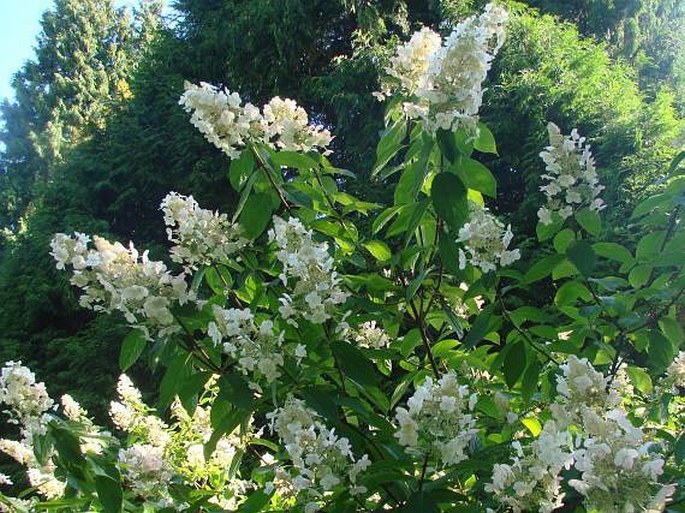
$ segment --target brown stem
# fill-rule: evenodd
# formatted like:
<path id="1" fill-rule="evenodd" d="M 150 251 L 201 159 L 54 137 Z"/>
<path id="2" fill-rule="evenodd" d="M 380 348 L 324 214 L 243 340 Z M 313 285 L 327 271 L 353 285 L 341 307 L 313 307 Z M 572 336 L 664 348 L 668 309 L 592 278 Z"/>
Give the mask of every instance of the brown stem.
<path id="1" fill-rule="evenodd" d="M 430 340 L 426 332 L 423 318 L 412 301 L 410 301 L 409 304 L 420 332 L 422 341 L 434 375 L 436 379 L 440 379 L 440 373 L 438 367 L 432 354 L 431 345 Z"/>

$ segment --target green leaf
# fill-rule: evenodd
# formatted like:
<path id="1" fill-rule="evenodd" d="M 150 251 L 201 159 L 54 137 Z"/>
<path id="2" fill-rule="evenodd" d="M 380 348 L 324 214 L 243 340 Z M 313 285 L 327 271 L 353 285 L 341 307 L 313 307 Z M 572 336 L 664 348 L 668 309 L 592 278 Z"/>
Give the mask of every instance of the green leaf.
<path id="1" fill-rule="evenodd" d="M 557 214 L 553 214 L 552 219 L 552 224 L 546 225 L 539 221 L 536 226 L 536 233 L 539 241 L 542 242 L 552 237 L 560 230 L 564 223 L 564 219 L 563 219 Z"/>
<path id="2" fill-rule="evenodd" d="M 644 394 L 649 394 L 653 391 L 653 386 L 651 378 L 649 374 L 644 370 L 640 368 L 632 366 L 628 366 L 627 373 L 634 387 L 639 391 Z"/>
<path id="3" fill-rule="evenodd" d="M 652 266 L 648 265 L 637 265 L 631 269 L 628 276 L 628 280 L 632 288 L 638 289 L 645 285 L 649 281 L 652 271 Z"/>
<path id="4" fill-rule="evenodd" d="M 97 494 L 104 511 L 107 513 L 118 513 L 122 511 L 123 499 L 123 493 L 121 483 L 109 477 L 100 475 L 95 475 L 95 486 Z"/>
<path id="5" fill-rule="evenodd" d="M 601 218 L 599 213 L 595 210 L 585 208 L 575 213 L 575 219 L 585 231 L 592 235 L 597 236 L 601 233 Z"/>
<path id="6" fill-rule="evenodd" d="M 676 170 L 677 172 L 680 165 L 685 159 L 685 151 L 681 151 L 672 161 L 669 167 L 668 176 L 672 176 L 676 175 Z"/>
<path id="7" fill-rule="evenodd" d="M 680 347 L 685 340 L 685 335 L 682 324 L 675 320 L 669 317 L 662 317 L 658 322 L 661 332 L 667 337 L 674 347 Z"/>
<path id="8" fill-rule="evenodd" d="M 516 343 L 515 341 L 506 355 L 503 366 L 503 371 L 506 383 L 511 388 L 514 386 L 525 370 L 527 363 L 527 353 L 524 340 L 518 340 Z"/>
<path id="9" fill-rule="evenodd" d="M 464 333 L 463 328 L 461 322 L 459 318 L 454 311 L 447 302 L 443 300 L 444 301 L 440 301 L 441 307 L 446 316 L 449 323 L 458 339 L 462 338 Z"/>
<path id="10" fill-rule="evenodd" d="M 272 199 L 270 195 L 265 193 L 257 193 L 251 195 L 247 200 L 240 215 L 239 222 L 243 230 L 243 234 L 250 239 L 256 239 L 265 229 L 271 220 L 272 208 Z"/>
<path id="11" fill-rule="evenodd" d="M 491 305 L 480 312 L 463 341 L 464 346 L 467 348 L 474 348 L 485 336 L 485 335 L 491 331 L 493 306 Z"/>
<path id="12" fill-rule="evenodd" d="M 167 368 L 160 384 L 158 401 L 161 409 L 165 409 L 172 401 L 179 391 L 181 386 L 190 373 L 190 355 L 183 353 L 176 353 Z"/>
<path id="13" fill-rule="evenodd" d="M 562 285 L 557 292 L 554 299 L 554 303 L 561 306 L 565 306 L 574 304 L 578 298 L 589 301 L 593 298 L 588 288 L 582 283 L 575 281 L 569 281 Z"/>
<path id="14" fill-rule="evenodd" d="M 384 262 L 390 259 L 392 255 L 392 251 L 386 243 L 380 240 L 373 240 L 363 244 L 364 246 L 378 262 Z"/>
<path id="15" fill-rule="evenodd" d="M 460 157 L 452 168 L 466 186 L 470 189 L 476 190 L 495 199 L 497 192 L 497 181 L 489 169 L 481 163 L 472 159 Z"/>
<path id="16" fill-rule="evenodd" d="M 571 229 L 567 228 L 554 235 L 553 244 L 556 252 L 564 255 L 569 245 L 576 240 L 576 234 Z"/>
<path id="17" fill-rule="evenodd" d="M 541 365 L 537 358 L 533 358 L 532 362 L 528 366 L 523 376 L 521 387 L 521 394 L 524 401 L 529 401 L 538 388 L 539 382 Z"/>
<path id="18" fill-rule="evenodd" d="M 685 461 L 685 430 L 680 436 L 675 445 L 674 450 L 675 459 L 677 464 L 682 465 Z"/>
<path id="19" fill-rule="evenodd" d="M 537 437 L 540 433 L 542 429 L 541 423 L 538 419 L 530 417 L 520 419 L 522 424 L 529 430 L 533 437 Z"/>
<path id="20" fill-rule="evenodd" d="M 480 122 L 478 124 L 478 136 L 474 142 L 474 148 L 479 151 L 483 153 L 498 154 L 495 139 L 492 133 L 484 123 Z"/>
<path id="21" fill-rule="evenodd" d="M 143 334 L 140 330 L 134 329 L 123 339 L 119 357 L 119 365 L 121 372 L 124 372 L 130 368 L 139 359 L 147 344 Z"/>
<path id="22" fill-rule="evenodd" d="M 452 230 L 456 232 L 460 229 L 469 217 L 469 210 L 466 189 L 461 181 L 456 175 L 444 172 L 437 175 L 433 181 L 431 189 L 431 197 L 437 214 L 446 221 Z"/>
<path id="23" fill-rule="evenodd" d="M 263 510 L 264 506 L 265 506 L 269 503 L 271 496 L 266 494 L 261 490 L 257 490 L 250 495 L 239 507 L 237 510 L 238 513 L 257 513 Z"/>
<path id="24" fill-rule="evenodd" d="M 331 342 L 331 348 L 337 363 L 349 378 L 363 385 L 369 385 L 374 386 L 378 384 L 378 376 L 374 364 L 358 349 L 347 342 L 337 341 Z"/>
<path id="25" fill-rule="evenodd" d="M 450 162 L 455 162 L 459 152 L 456 144 L 455 135 L 451 130 L 438 129 L 436 133 L 436 139 L 438 143 L 438 146 L 443 157 Z"/>
<path id="26" fill-rule="evenodd" d="M 438 243 L 440 258 L 445 268 L 450 272 L 456 274 L 460 273 L 458 254 L 458 247 L 454 239 L 447 234 L 442 233 L 439 239 Z"/>
<path id="27" fill-rule="evenodd" d="M 667 338 L 659 332 L 655 330 L 649 330 L 649 344 L 648 349 L 649 363 L 656 372 L 662 372 L 670 365 L 674 358 L 674 351 L 673 346 Z"/>
<path id="28" fill-rule="evenodd" d="M 399 206 L 390 207 L 384 210 L 374 221 L 372 225 L 372 232 L 374 235 L 381 231 L 385 225 L 397 215 L 402 210 L 406 208 L 406 205 Z"/>
<path id="29" fill-rule="evenodd" d="M 242 376 L 234 373 L 229 373 L 223 375 L 219 380 L 219 395 L 217 397 L 227 401 L 238 408 L 249 412 L 253 409 L 255 400 L 254 393 L 250 388 L 248 384 Z"/>
<path id="30" fill-rule="evenodd" d="M 407 167 L 403 172 L 394 190 L 394 203 L 397 205 L 405 204 L 415 202 L 418 193 L 423 183 L 425 177 L 426 171 L 425 165 L 414 164 Z"/>
<path id="31" fill-rule="evenodd" d="M 406 136 L 406 130 L 407 124 L 405 118 L 401 117 L 385 129 L 382 134 L 376 150 L 376 160 L 371 175 L 373 177 L 380 172 L 399 151 Z"/>
<path id="32" fill-rule="evenodd" d="M 397 511 L 403 513 L 438 513 L 439 510 L 435 501 L 431 496 L 423 491 L 418 491 L 411 495 L 403 507 L 398 509 Z"/>
<path id="33" fill-rule="evenodd" d="M 241 192 L 247 183 L 254 170 L 255 164 L 254 157 L 251 151 L 246 150 L 241 153 L 239 158 L 232 161 L 229 170 L 229 181 L 231 185 L 236 192 Z"/>
<path id="34" fill-rule="evenodd" d="M 629 263 L 633 261 L 633 257 L 630 251 L 620 244 L 608 242 L 599 242 L 592 245 L 596 254 L 602 257 L 619 262 L 623 264 Z"/>
<path id="35" fill-rule="evenodd" d="M 575 242 L 569 246 L 566 252 L 567 257 L 584 276 L 590 276 L 596 265 L 596 256 L 592 247 L 587 241 L 581 240 Z"/>
<path id="36" fill-rule="evenodd" d="M 554 254 L 543 258 L 537 262 L 528 270 L 524 276 L 524 281 L 527 285 L 543 279 L 552 274 L 555 267 L 560 263 L 565 260 L 565 255 Z"/>
<path id="37" fill-rule="evenodd" d="M 271 154 L 274 165 L 303 170 L 309 170 L 317 167 L 318 163 L 313 159 L 307 155 L 292 151 L 276 151 Z"/>

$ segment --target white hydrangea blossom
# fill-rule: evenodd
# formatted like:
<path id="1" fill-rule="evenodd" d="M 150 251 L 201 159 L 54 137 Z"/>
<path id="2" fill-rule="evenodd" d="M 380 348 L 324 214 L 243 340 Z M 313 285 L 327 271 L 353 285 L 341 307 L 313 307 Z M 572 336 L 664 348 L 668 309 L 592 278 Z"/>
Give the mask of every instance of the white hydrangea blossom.
<path id="1" fill-rule="evenodd" d="M 269 240 L 276 243 L 279 248 L 275 257 L 284 265 L 280 277 L 282 283 L 292 291 L 284 295 L 278 300 L 282 303 L 279 311 L 282 317 L 297 327 L 296 317 L 301 317 L 313 323 L 321 324 L 333 317 L 350 295 L 340 288 L 341 278 L 333 268 L 334 260 L 328 253 L 328 243 L 315 243 L 312 238 L 312 231 L 306 229 L 299 219 L 292 217 L 287 221 L 274 215 L 274 227 L 268 231 Z"/>
<path id="2" fill-rule="evenodd" d="M 427 28 L 414 33 L 410 41 L 399 47 L 386 71 L 398 84 L 387 83 L 383 93 L 392 94 L 396 88 L 410 100 L 404 103 L 404 110 L 410 118 L 418 118 L 427 129 L 433 131 L 439 128 L 455 131 L 464 126 L 473 137 L 477 135 L 478 112 L 482 103 L 483 90 L 482 85 L 491 66 L 492 61 L 504 42 L 504 25 L 508 15 L 502 7 L 489 3 L 480 16 L 472 16 L 458 24 L 443 43 L 439 35 Z"/>
<path id="3" fill-rule="evenodd" d="M 556 389 L 559 395 L 556 401 L 550 408 L 558 424 L 562 427 L 566 427 L 572 424 L 581 424 L 584 413 L 589 409 L 599 412 L 609 410 L 618 406 L 621 402 L 620 386 L 621 388 L 621 380 L 613 380 L 595 369 L 587 360 L 571 355 L 564 364 L 559 367 L 562 373 L 557 379 Z"/>
<path id="4" fill-rule="evenodd" d="M 249 103 L 243 104 L 238 93 L 219 88 L 206 83 L 198 85 L 186 83 L 184 93 L 178 102 L 187 112 L 192 113 L 191 122 L 208 140 L 232 159 L 237 158 L 245 147 L 254 143 L 266 144 L 274 148 L 292 151 L 308 151 L 316 147 L 325 148 L 331 141 L 331 134 L 322 128 L 309 125 L 307 113 L 292 100 L 275 97 L 263 108 L 263 112 L 257 107 Z"/>
<path id="5" fill-rule="evenodd" d="M 10 415 L 9 422 L 19 424 L 22 437 L 21 441 L 5 439 L 0 439 L 0 450 L 26 467 L 29 481 L 32 486 L 36 487 L 39 493 L 48 499 L 56 499 L 63 495 L 66 484 L 54 476 L 55 466 L 49 453 L 43 462 L 37 460 L 32 445 L 36 436 L 44 435 L 47 431 L 48 411 L 53 407 L 54 402 L 47 393 L 45 384 L 41 382 L 37 383 L 33 372 L 19 362 L 9 361 L 4 366 L 0 374 L 0 402 L 5 404 L 10 408 L 4 412 Z"/>
<path id="6" fill-rule="evenodd" d="M 643 430 L 633 426 L 621 409 L 615 409 L 601 414 L 589 409 L 584 412 L 583 424 L 586 434 L 579 448 L 574 453 L 575 467 L 581 474 L 579 479 L 571 479 L 568 484 L 585 497 L 588 509 L 611 513 L 637 512 L 652 508 L 655 497 L 653 490 L 659 477 L 663 473 L 664 459 L 650 449 L 654 445 L 644 440 Z M 674 491 L 674 486 L 661 486 L 657 496 L 661 497 L 658 502 L 665 502 Z"/>
<path id="7" fill-rule="evenodd" d="M 622 378 L 613 380 L 595 369 L 587 360 L 569 356 L 567 362 L 560 367 L 562 374 L 557 380 L 558 397 L 551 407 L 554 420 L 546 422 L 539 437 L 525 448 L 517 441 L 512 444 L 516 452 L 512 465 L 496 464 L 493 470 L 493 482 L 486 485 L 486 490 L 494 493 L 497 500 L 516 511 L 551 511 L 560 505 L 563 498 L 560 487 L 564 469 L 572 468 L 580 474 L 579 478 L 569 480 L 568 484 L 585 497 L 588 509 L 610 513 L 620 513 L 644 511 L 654 512 L 662 511 L 665 503 L 674 492 L 674 485 L 658 485 L 658 478 L 663 472 L 664 460 L 658 453 L 655 445 L 646 440 L 643 430 L 632 425 L 621 405 L 621 397 L 627 393 Z"/>
<path id="8" fill-rule="evenodd" d="M 35 375 L 30 369 L 22 365 L 21 361 L 7 361 L 0 374 L 0 402 L 8 406 L 10 410 L 4 410 L 10 417 L 9 422 L 21 425 L 22 435 L 30 441 L 34 434 L 45 434 L 45 427 L 43 417 L 46 412 L 54 405 L 54 401 L 48 396 L 44 382 L 36 382 Z"/>
<path id="9" fill-rule="evenodd" d="M 492 483 L 485 484 L 485 491 L 494 494 L 497 500 L 509 507 L 516 513 L 524 511 L 538 511 L 542 513 L 549 513 L 563 505 L 564 494 L 561 488 L 562 479 L 560 475 L 563 469 L 568 469 L 573 462 L 573 445 L 572 438 L 568 430 L 558 430 L 558 426 L 553 422 L 547 422 L 538 438 L 525 448 L 516 440 L 512 445 L 515 451 L 511 464 L 496 464 L 493 470 Z"/>
<path id="10" fill-rule="evenodd" d="M 575 128 L 569 136 L 564 136 L 556 125 L 550 122 L 547 126 L 550 144 L 540 155 L 546 165 L 547 174 L 542 175 L 543 179 L 548 180 L 546 184 L 540 187 L 547 199 L 547 204 L 538 210 L 538 217 L 543 224 L 548 225 L 553 222 L 552 214 L 558 214 L 563 220 L 569 217 L 579 208 L 586 206 L 595 211 L 599 211 L 606 207 L 602 199 L 597 197 L 604 188 L 599 182 L 590 148 L 584 145 L 585 138 L 580 136 Z"/>
<path id="11" fill-rule="evenodd" d="M 169 426 L 157 416 L 153 414 L 153 410 L 143 402 L 140 392 L 126 375 L 122 374 L 119 378 L 117 385 L 117 393 L 120 400 L 110 402 L 110 415 L 115 426 L 122 431 L 132 435 L 137 439 L 144 441 L 146 444 L 164 449 L 170 441 Z"/>
<path id="12" fill-rule="evenodd" d="M 135 444 L 130 447 L 120 450 L 118 458 L 120 466 L 127 481 L 135 493 L 147 499 L 152 499 L 164 501 L 168 500 L 168 486 L 173 476 L 172 468 L 166 460 L 163 447 L 146 444 Z"/>
<path id="13" fill-rule="evenodd" d="M 669 386 L 674 388 L 676 387 L 685 388 L 685 351 L 680 351 L 674 360 L 669 366 L 666 371 L 666 376 L 665 381 Z"/>
<path id="14" fill-rule="evenodd" d="M 478 396 L 469 390 L 468 386 L 458 384 L 456 374 L 451 372 L 443 375 L 436 384 L 431 377 L 427 377 L 407 401 L 407 408 L 401 407 L 396 408 L 396 420 L 399 428 L 395 435 L 401 444 L 407 448 L 407 452 L 418 457 L 428 456 L 438 458 L 446 465 L 454 465 L 467 458 L 466 450 L 470 442 L 477 432 L 475 417 L 471 412 L 475 406 Z"/>
<path id="15" fill-rule="evenodd" d="M 266 143 L 274 146 L 278 149 L 287 151 L 308 152 L 316 147 L 325 148 L 330 144 L 332 138 L 330 132 L 321 128 L 309 125 L 308 113 L 293 100 L 289 99 L 282 99 L 278 96 L 271 99 L 263 108 L 263 121 L 266 139 Z"/>
<path id="16" fill-rule="evenodd" d="M 375 349 L 384 349 L 388 347 L 390 343 L 390 338 L 382 327 L 378 326 L 375 320 L 362 323 L 354 330 L 352 330 L 351 335 L 354 341 L 361 347 Z"/>
<path id="17" fill-rule="evenodd" d="M 238 367 L 244 375 L 252 374 L 254 386 L 261 375 L 270 384 L 282 375 L 279 368 L 284 364 L 284 354 L 283 350 L 284 332 L 277 332 L 273 323 L 270 319 L 263 320 L 258 326 L 255 321 L 254 316 L 249 309 L 223 309 L 217 305 L 213 305 L 214 320 L 208 324 L 208 333 L 216 345 L 222 346 L 225 353 L 236 359 Z"/>
<path id="18" fill-rule="evenodd" d="M 199 266 L 206 266 L 218 262 L 224 262 L 231 255 L 238 251 L 247 244 L 247 240 L 242 237 L 239 225 L 230 221 L 225 214 L 220 214 L 206 209 L 202 209 L 192 196 L 184 196 L 172 191 L 164 199 L 161 204 L 169 240 L 175 244 L 170 251 L 173 262 L 182 263 L 186 272 L 197 270 Z"/>
<path id="19" fill-rule="evenodd" d="M 357 485 L 357 477 L 371 464 L 367 455 L 355 459 L 349 440 L 344 437 L 340 437 L 323 423 L 315 412 L 307 407 L 302 401 L 290 396 L 283 407 L 266 415 L 271 422 L 271 429 L 276 432 L 292 460 L 297 473 L 292 479 L 292 484 L 297 491 L 303 493 L 308 499 L 307 511 L 318 511 L 318 502 L 340 485 L 346 486 L 352 495 L 366 493 L 365 487 Z"/>
<path id="20" fill-rule="evenodd" d="M 399 46 L 389 65 L 385 70 L 387 74 L 398 81 L 401 90 L 411 95 L 420 90 L 426 90 L 430 87 L 428 74 L 431 58 L 440 50 L 442 43 L 441 35 L 424 26 L 421 30 L 415 32 L 407 43 Z"/>
<path id="21" fill-rule="evenodd" d="M 189 290 L 183 274 L 176 276 L 169 273 L 164 263 L 149 260 L 146 250 L 141 257 L 132 243 L 128 249 L 117 242 L 113 244 L 98 236 L 93 237 L 95 249 L 87 248 L 91 238 L 81 233 L 75 233 L 73 237 L 60 233 L 55 235 L 51 243 L 51 254 L 56 260 L 58 269 L 64 269 L 68 264 L 74 268 L 71 283 L 84 291 L 80 299 L 81 306 L 97 311 L 109 312 L 120 311 L 130 325 L 142 331 L 148 339 L 153 334 L 163 337 L 177 332 L 180 328 L 175 321 L 170 309 L 175 304 L 184 304 L 195 299 L 194 293 Z"/>
<path id="22" fill-rule="evenodd" d="M 485 208 L 470 201 L 470 218 L 459 231 L 458 243 L 463 243 L 463 249 L 459 248 L 459 265 L 462 270 L 468 264 L 479 268 L 484 272 L 494 271 L 500 266 L 507 266 L 520 259 L 520 249 L 508 249 L 513 237 L 510 224 L 505 228 L 503 224 Z"/>

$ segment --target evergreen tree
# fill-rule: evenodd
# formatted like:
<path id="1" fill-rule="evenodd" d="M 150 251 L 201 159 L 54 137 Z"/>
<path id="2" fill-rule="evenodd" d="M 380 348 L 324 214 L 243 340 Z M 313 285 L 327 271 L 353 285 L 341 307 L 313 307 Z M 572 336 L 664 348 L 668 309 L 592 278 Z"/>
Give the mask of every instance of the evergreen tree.
<path id="1" fill-rule="evenodd" d="M 159 10 L 159 2 L 145 2 L 141 10 L 143 16 L 138 31 L 126 8 L 115 9 L 112 0 L 56 0 L 54 7 L 43 15 L 41 25 L 42 29 L 37 41 L 35 59 L 27 61 L 20 71 L 15 74 L 12 83 L 15 93 L 14 103 L 6 100 L 0 109 L 0 114 L 6 125 L 0 136 L 5 148 L 0 157 L 3 163 L 2 188 L 5 204 L 0 221 L 5 229 L 16 231 L 18 222 L 44 182 L 49 179 L 54 166 L 63 160 L 69 150 L 96 130 L 104 128 L 106 116 L 129 90 L 126 81 L 134 66 L 136 51 L 140 46 L 150 21 Z"/>

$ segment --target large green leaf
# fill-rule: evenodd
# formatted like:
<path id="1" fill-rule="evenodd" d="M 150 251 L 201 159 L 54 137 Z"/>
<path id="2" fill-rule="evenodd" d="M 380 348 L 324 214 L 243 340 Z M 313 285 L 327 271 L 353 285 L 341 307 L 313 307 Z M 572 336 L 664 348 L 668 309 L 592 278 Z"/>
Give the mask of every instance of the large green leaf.
<path id="1" fill-rule="evenodd" d="M 504 360 L 503 371 L 506 383 L 510 388 L 514 386 L 521 376 L 526 368 L 527 364 L 527 354 L 525 342 L 523 340 L 519 340 L 513 343 Z"/>
<path id="2" fill-rule="evenodd" d="M 600 215 L 597 211 L 588 208 L 584 208 L 577 212 L 576 212 L 574 216 L 582 228 L 592 235 L 597 236 L 601 233 L 602 224 Z"/>
<path id="3" fill-rule="evenodd" d="M 580 240 L 569 245 L 566 252 L 567 257 L 584 276 L 590 276 L 595 268 L 596 262 L 596 254 L 595 254 L 591 244 L 584 240 Z"/>
<path id="4" fill-rule="evenodd" d="M 493 198 L 497 196 L 497 181 L 489 169 L 481 163 L 473 159 L 460 157 L 452 168 L 466 186 L 467 188 L 475 190 Z"/>
<path id="5" fill-rule="evenodd" d="M 492 133 L 484 123 L 480 122 L 478 124 L 478 136 L 474 142 L 474 148 L 480 152 L 485 153 L 498 154 L 495 139 Z"/>
<path id="6" fill-rule="evenodd" d="M 122 511 L 123 501 L 123 491 L 121 485 L 121 483 L 107 476 L 97 475 L 95 477 L 95 486 L 98 497 L 103 508 L 106 513 L 118 513 Z"/>
<path id="7" fill-rule="evenodd" d="M 376 150 L 376 160 L 371 175 L 372 177 L 379 173 L 398 152 L 402 148 L 402 144 L 406 136 L 406 120 L 402 117 L 394 122 L 384 130 L 382 134 Z"/>
<path id="8" fill-rule="evenodd" d="M 446 221 L 452 230 L 456 232 L 462 227 L 469 217 L 469 211 L 466 188 L 460 179 L 455 174 L 443 172 L 437 175 L 433 181 L 431 189 L 431 196 L 433 204 L 437 214 Z"/>
<path id="9" fill-rule="evenodd" d="M 239 217 L 239 222 L 243 230 L 243 234 L 250 239 L 254 239 L 261 235 L 269 223 L 271 218 L 272 210 L 272 198 L 269 194 L 263 193 L 254 193 L 248 198 Z"/>
<path id="10" fill-rule="evenodd" d="M 119 365 L 121 372 L 124 372 L 130 368 L 139 359 L 147 344 L 143 334 L 140 330 L 134 329 L 126 336 L 122 342 L 119 358 Z"/>

